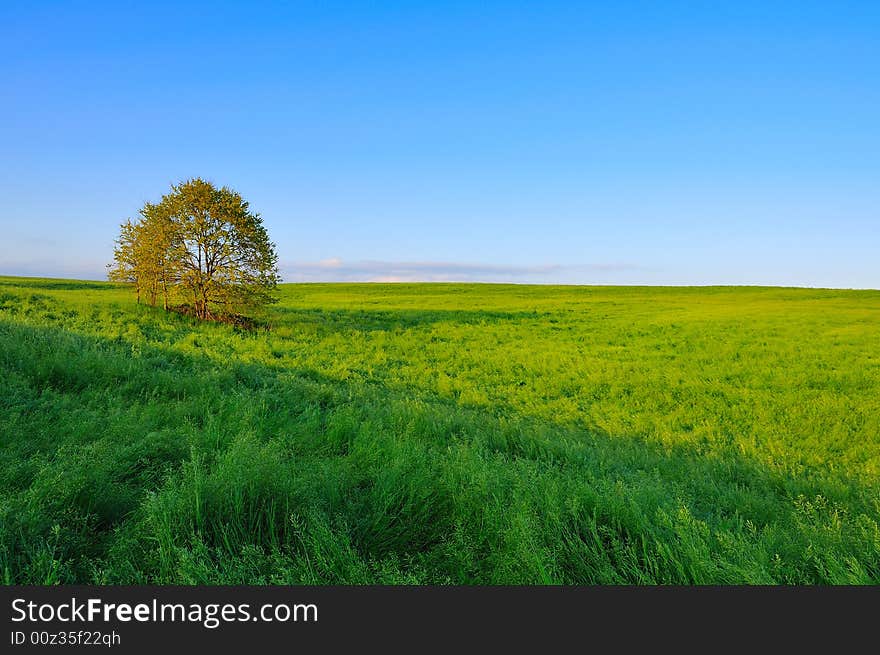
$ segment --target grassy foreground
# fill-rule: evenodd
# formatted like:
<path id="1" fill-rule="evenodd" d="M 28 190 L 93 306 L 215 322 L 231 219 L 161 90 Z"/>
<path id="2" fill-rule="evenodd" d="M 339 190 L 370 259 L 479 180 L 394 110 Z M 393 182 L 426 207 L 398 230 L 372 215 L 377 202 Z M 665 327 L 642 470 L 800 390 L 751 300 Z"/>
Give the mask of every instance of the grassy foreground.
<path id="1" fill-rule="evenodd" d="M 136 305 L 129 291 L 112 284 L 0 277 L 0 574 L 6 583 L 880 583 L 880 292 L 758 288 L 638 288 L 471 285 L 283 285 L 281 303 L 270 310 L 271 331 L 250 333 Z"/>

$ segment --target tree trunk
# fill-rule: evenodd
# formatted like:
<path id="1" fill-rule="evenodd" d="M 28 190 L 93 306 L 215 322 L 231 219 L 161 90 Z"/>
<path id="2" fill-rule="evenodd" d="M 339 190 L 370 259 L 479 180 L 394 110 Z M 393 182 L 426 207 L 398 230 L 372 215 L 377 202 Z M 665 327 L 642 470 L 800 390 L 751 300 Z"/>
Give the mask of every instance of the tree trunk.
<path id="1" fill-rule="evenodd" d="M 202 319 L 207 320 L 209 317 L 208 302 L 207 289 L 203 287 L 202 292 L 202 296 L 201 300 L 202 306 Z"/>

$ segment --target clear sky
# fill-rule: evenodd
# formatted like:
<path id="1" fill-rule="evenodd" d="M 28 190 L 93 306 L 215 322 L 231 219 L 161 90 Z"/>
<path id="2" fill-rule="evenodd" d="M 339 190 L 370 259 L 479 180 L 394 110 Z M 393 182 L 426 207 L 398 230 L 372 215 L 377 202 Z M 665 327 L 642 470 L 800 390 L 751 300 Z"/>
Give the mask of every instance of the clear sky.
<path id="1" fill-rule="evenodd" d="M 376 2 L 227 3 L 9 3 L 0 4 L 0 273 L 102 279 L 119 223 L 181 179 L 199 176 L 237 189 L 261 215 L 278 249 L 285 280 L 459 280 L 625 284 L 767 284 L 880 288 L 880 2 L 740 0 L 736 2 Z"/>

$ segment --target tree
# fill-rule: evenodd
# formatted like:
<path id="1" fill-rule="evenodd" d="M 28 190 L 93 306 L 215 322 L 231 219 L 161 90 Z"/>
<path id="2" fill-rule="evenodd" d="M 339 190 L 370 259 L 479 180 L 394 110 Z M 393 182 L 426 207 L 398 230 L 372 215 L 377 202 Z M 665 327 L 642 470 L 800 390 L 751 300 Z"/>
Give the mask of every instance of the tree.
<path id="1" fill-rule="evenodd" d="M 162 204 L 147 203 L 140 211 L 142 218 L 138 226 L 138 231 L 136 259 L 139 264 L 142 283 L 149 291 L 151 304 L 155 306 L 158 293 L 162 292 L 164 309 L 169 310 L 169 297 L 179 280 L 179 263 L 178 229 L 168 212 L 168 208 Z"/>
<path id="2" fill-rule="evenodd" d="M 137 240 L 137 226 L 130 219 L 120 225 L 120 234 L 114 242 L 114 262 L 108 265 L 108 277 L 109 281 L 130 283 L 134 284 L 137 295 L 137 303 L 141 302 L 141 285 L 137 269 L 137 258 L 135 252 Z"/>
<path id="3" fill-rule="evenodd" d="M 210 319 L 216 308 L 230 314 L 246 308 L 272 301 L 271 293 L 280 279 L 277 272 L 277 255 L 259 216 L 250 212 L 248 204 L 239 194 L 225 187 L 219 189 L 199 178 L 172 187 L 172 193 L 162 199 L 177 229 L 176 242 L 181 286 L 187 290 L 197 316 Z"/>
<path id="4" fill-rule="evenodd" d="M 273 291 L 280 280 L 277 269 L 277 254 L 259 215 L 251 212 L 248 203 L 236 192 L 226 187 L 218 188 L 206 181 L 197 178 L 176 184 L 158 203 L 147 203 L 140 211 L 141 218 L 137 223 L 127 222 L 122 224 L 109 274 L 111 280 L 134 282 L 140 302 L 141 291 L 148 293 L 152 305 L 161 291 L 165 310 L 170 309 L 169 300 L 173 295 L 185 299 L 195 315 L 203 319 L 213 319 L 244 312 L 274 301 Z"/>

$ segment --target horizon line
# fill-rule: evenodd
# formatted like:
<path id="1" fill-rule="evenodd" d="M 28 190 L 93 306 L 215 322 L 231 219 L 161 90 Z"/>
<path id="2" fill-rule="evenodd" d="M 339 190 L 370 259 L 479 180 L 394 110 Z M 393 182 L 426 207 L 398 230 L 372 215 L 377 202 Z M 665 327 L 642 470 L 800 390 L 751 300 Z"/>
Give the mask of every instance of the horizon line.
<path id="1" fill-rule="evenodd" d="M 287 285 L 334 285 L 341 286 L 364 285 L 429 285 L 433 286 L 450 285 L 516 286 L 613 288 L 749 288 L 823 290 L 836 291 L 880 291 L 879 287 L 855 287 L 767 284 L 760 283 L 738 284 L 710 283 L 688 284 L 673 283 L 659 284 L 636 283 L 622 284 L 601 284 L 554 282 L 537 282 L 428 280 L 395 280 L 329 281 L 312 280 L 308 281 L 281 281 L 278 286 Z M 100 283 L 122 286 L 128 284 L 123 282 L 112 282 L 106 278 L 102 279 L 52 276 L 17 275 L 0 272 L 0 279 L 7 278 L 27 280 L 62 281 L 77 282 Z"/>

